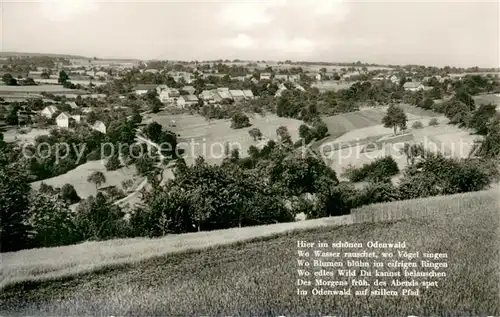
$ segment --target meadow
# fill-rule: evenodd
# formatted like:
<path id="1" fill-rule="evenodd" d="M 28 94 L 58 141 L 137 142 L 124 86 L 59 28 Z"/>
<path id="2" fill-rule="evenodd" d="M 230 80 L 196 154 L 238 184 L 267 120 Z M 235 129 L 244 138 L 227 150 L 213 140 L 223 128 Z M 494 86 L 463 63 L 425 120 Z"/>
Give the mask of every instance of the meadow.
<path id="1" fill-rule="evenodd" d="M 178 147 L 186 149 L 186 162 L 192 163 L 196 157 L 200 155 L 204 156 L 207 162 L 214 163 L 221 163 L 224 156 L 224 144 L 228 143 L 231 148 L 236 148 L 241 145 L 240 155 L 243 157 L 247 156 L 247 151 L 251 145 L 257 145 L 262 142 L 252 140 L 248 132 L 251 128 L 257 128 L 263 133 L 263 140 L 273 139 L 277 139 L 276 129 L 281 126 L 286 126 L 291 136 L 294 141 L 298 139 L 298 132 L 299 126 L 304 123 L 299 120 L 279 117 L 273 114 L 267 114 L 263 116 L 256 114 L 250 116 L 251 127 L 239 129 L 232 129 L 230 120 L 214 120 L 208 121 L 204 118 L 198 115 L 189 115 L 185 114 L 177 115 L 170 115 L 161 114 L 157 115 L 147 115 L 153 120 L 159 123 L 166 128 L 180 135 L 179 142 L 185 142 Z"/>
<path id="2" fill-rule="evenodd" d="M 132 179 L 135 184 L 139 184 L 144 178 L 137 176 L 135 166 L 123 167 L 114 171 L 107 171 L 104 162 L 99 161 L 91 161 L 81 165 L 70 171 L 64 174 L 44 180 L 31 183 L 33 189 L 39 189 L 41 182 L 56 187 L 61 187 L 67 183 L 73 185 L 80 198 L 85 199 L 92 195 L 95 196 L 96 192 L 95 184 L 87 182 L 88 176 L 94 172 L 99 171 L 103 173 L 106 179 L 106 183 L 101 186 L 117 186 L 120 190 L 122 187 L 121 183 L 125 180 Z"/>
<path id="3" fill-rule="evenodd" d="M 43 315 L 148 316 L 199 316 L 204 315 L 261 316 L 296 315 L 319 316 L 343 314 L 381 316 L 436 315 L 483 316 L 500 314 L 498 269 L 500 264 L 499 237 L 500 214 L 498 188 L 487 191 L 366 206 L 353 213 L 355 224 L 295 231 L 239 243 L 154 257 L 141 262 L 120 265 L 58 279 L 33 279 L 6 287 L 0 295 L 2 312 Z M 448 253 L 446 276 L 439 278 L 439 287 L 420 288 L 420 296 L 309 296 L 297 296 L 297 240 L 335 242 L 339 241 L 358 242 L 376 241 L 385 242 L 406 241 L 408 251 Z M 76 250 L 69 255 L 62 251 L 81 246 L 61 247 L 59 259 L 76 255 Z M 60 261 L 47 255 L 45 259 L 56 267 Z M 88 253 L 87 257 L 106 252 L 105 248 Z M 373 285 L 375 277 L 366 277 L 372 289 L 380 288 Z M 377 277 L 379 281 L 390 282 L 391 278 Z M 40 267 L 38 272 L 41 276 L 47 268 Z M 7 265 L 7 272 L 13 272 L 14 268 Z M 374 251 L 364 247 L 356 251 Z M 117 242 L 110 241 L 98 244 L 107 245 Z M 25 255 L 39 250 L 26 250 Z M 25 256 L 25 263 L 30 262 L 30 257 Z M 387 259 L 379 257 L 380 261 L 387 263 Z M 350 284 L 353 278 L 344 278 Z M 382 252 L 394 250 L 378 249 Z"/>
<path id="4" fill-rule="evenodd" d="M 52 85 L 49 84 L 45 85 L 22 86 L 14 86 L 0 85 L 0 93 L 23 93 L 32 92 L 37 93 L 46 92 L 51 93 L 60 92 L 75 93 L 76 90 L 65 88 L 60 85 Z"/>

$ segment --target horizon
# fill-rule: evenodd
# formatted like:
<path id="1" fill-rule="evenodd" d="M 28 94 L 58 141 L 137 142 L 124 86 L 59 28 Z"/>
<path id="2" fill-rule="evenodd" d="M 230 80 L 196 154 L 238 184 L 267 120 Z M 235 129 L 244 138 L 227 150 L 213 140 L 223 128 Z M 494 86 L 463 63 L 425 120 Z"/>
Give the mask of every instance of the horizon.
<path id="1" fill-rule="evenodd" d="M 48 1 L 26 2 L 15 0 L 2 3 L 2 51 L 21 52 L 41 52 L 38 54 L 77 55 L 107 59 L 194 61 L 232 60 L 257 61 L 295 61 L 339 63 L 348 60 L 380 65 L 430 65 L 436 67 L 467 67 L 496 68 L 500 66 L 499 2 L 421 2 L 393 1 L 381 3 L 334 0 L 296 1 L 220 2 L 204 1 L 170 2 L 104 2 L 95 0 L 77 1 Z"/>

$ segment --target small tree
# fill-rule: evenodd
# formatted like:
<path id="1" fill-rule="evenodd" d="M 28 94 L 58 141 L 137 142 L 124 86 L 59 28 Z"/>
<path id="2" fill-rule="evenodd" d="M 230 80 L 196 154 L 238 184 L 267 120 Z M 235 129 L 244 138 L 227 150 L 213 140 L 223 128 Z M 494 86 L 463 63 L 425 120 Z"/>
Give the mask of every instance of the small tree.
<path id="1" fill-rule="evenodd" d="M 423 127 L 423 126 L 422 122 L 418 121 L 416 121 L 412 124 L 412 128 L 415 129 L 422 129 Z"/>
<path id="2" fill-rule="evenodd" d="M 393 128 L 394 130 L 394 134 L 398 133 L 397 132 L 397 128 L 399 127 L 401 131 L 402 130 L 406 129 L 407 116 L 406 115 L 402 109 L 392 104 L 388 107 L 387 114 L 383 117 L 382 122 L 386 128 Z"/>
<path id="3" fill-rule="evenodd" d="M 61 198 L 66 202 L 70 204 L 78 203 L 81 199 L 78 195 L 73 185 L 69 184 L 65 184 L 61 189 Z"/>
<path id="4" fill-rule="evenodd" d="M 439 122 L 436 118 L 432 118 L 429 122 L 429 126 L 436 126 L 440 123 Z"/>
<path id="5" fill-rule="evenodd" d="M 279 139 L 284 143 L 292 143 L 291 137 L 288 130 L 286 126 L 281 126 L 277 128 L 276 132 Z"/>
<path id="6" fill-rule="evenodd" d="M 311 129 L 305 124 L 301 124 L 299 128 L 299 137 L 305 140 L 308 140 L 311 134 Z"/>
<path id="7" fill-rule="evenodd" d="M 259 140 L 261 140 L 263 135 L 262 136 L 262 132 L 257 128 L 251 128 L 253 129 L 249 130 L 249 134 L 253 139 L 254 141 Z"/>
<path id="8" fill-rule="evenodd" d="M 122 166 L 121 165 L 118 155 L 112 155 L 108 160 L 105 166 L 108 172 L 109 171 L 113 171 L 118 169 Z"/>
<path id="9" fill-rule="evenodd" d="M 98 190 L 99 186 L 100 186 L 105 183 L 106 183 L 106 179 L 104 174 L 103 173 L 99 171 L 94 171 L 87 179 L 87 181 L 90 183 L 94 183 L 96 187 L 96 193 Z"/>
<path id="10" fill-rule="evenodd" d="M 241 113 L 235 113 L 231 119 L 231 128 L 236 129 L 244 128 L 250 126 L 251 126 L 249 118 L 245 114 Z"/>

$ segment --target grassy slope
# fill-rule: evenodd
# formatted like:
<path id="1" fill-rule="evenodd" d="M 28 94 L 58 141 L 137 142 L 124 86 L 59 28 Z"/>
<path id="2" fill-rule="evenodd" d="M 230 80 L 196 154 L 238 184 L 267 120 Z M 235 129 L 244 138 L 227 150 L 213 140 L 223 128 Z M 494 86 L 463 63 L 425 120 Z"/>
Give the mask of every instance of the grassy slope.
<path id="1" fill-rule="evenodd" d="M 391 214 L 404 220 L 381 223 L 378 218 L 371 222 L 333 228 L 318 228 L 306 231 L 289 233 L 272 238 L 155 258 L 136 265 L 128 265 L 74 277 L 51 281 L 19 284 L 4 290 L 0 297 L 5 310 L 52 315 L 115 315 L 154 316 L 237 315 L 247 316 L 252 315 L 268 316 L 305 314 L 309 316 L 341 313 L 391 316 L 400 315 L 443 315 L 447 312 L 454 312 L 460 315 L 500 314 L 498 273 L 499 267 L 499 220 L 498 191 L 491 191 L 368 206 L 360 214 Z M 297 278 L 296 243 L 298 239 L 313 241 L 339 241 L 362 242 L 378 240 L 382 242 L 406 241 L 410 250 L 448 253 L 448 276 L 442 279 L 439 287 L 421 291 L 420 297 L 393 297 L 373 296 L 365 297 L 297 296 L 295 284 Z"/>

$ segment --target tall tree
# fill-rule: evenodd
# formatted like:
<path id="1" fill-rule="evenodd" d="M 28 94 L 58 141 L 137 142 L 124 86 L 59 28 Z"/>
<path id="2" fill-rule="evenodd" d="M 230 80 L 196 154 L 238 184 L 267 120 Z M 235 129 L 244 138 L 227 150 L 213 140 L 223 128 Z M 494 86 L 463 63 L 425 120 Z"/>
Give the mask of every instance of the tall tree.
<path id="1" fill-rule="evenodd" d="M 388 107 L 386 115 L 383 117 L 382 122 L 384 125 L 384 127 L 391 128 L 395 129 L 394 130 L 394 134 L 396 134 L 397 130 L 397 128 L 400 128 L 400 130 L 406 129 L 407 117 L 403 110 L 399 107 L 394 105 L 395 104 L 392 104 Z"/>
<path id="2" fill-rule="evenodd" d="M 87 179 L 87 181 L 90 183 L 94 183 L 96 187 L 96 193 L 98 190 L 99 186 L 100 186 L 105 183 L 106 183 L 106 179 L 104 174 L 103 173 L 99 171 L 94 171 Z"/>

